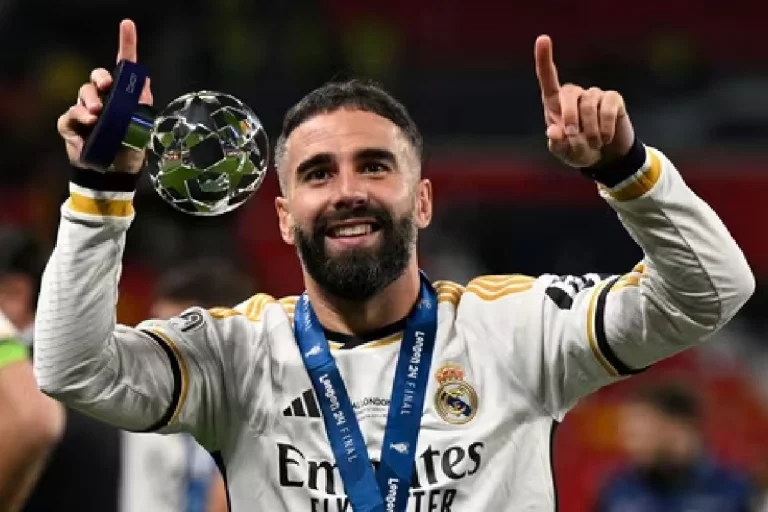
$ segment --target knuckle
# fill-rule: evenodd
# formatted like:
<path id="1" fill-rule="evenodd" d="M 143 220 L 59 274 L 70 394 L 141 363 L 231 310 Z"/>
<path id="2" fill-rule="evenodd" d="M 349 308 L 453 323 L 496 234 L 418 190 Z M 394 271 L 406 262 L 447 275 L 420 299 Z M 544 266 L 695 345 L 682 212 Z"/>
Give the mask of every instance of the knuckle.
<path id="1" fill-rule="evenodd" d="M 73 119 L 79 123 L 87 121 L 90 114 L 86 108 L 82 106 L 77 106 L 73 112 Z"/>
<path id="2" fill-rule="evenodd" d="M 580 95 L 580 91 L 577 90 L 571 87 L 563 87 L 560 92 L 560 96 L 562 101 L 573 102 L 577 101 Z"/>
<path id="3" fill-rule="evenodd" d="M 605 119 L 614 117 L 616 114 L 618 108 L 618 104 L 611 101 L 602 101 L 602 107 L 601 105 L 600 113 L 601 117 Z"/>
<path id="4" fill-rule="evenodd" d="M 76 107 L 71 107 L 57 119 L 57 130 L 60 132 L 66 131 L 70 125 L 73 119 L 76 119 Z"/>
<path id="5" fill-rule="evenodd" d="M 594 95 L 586 95 L 582 97 L 581 103 L 581 107 L 582 111 L 591 115 L 597 115 L 597 110 L 598 98 Z"/>
<path id="6" fill-rule="evenodd" d="M 561 95 L 561 102 L 563 106 L 569 108 L 576 108 L 579 100 L 579 95 L 575 94 L 571 91 L 564 91 Z"/>
<path id="7" fill-rule="evenodd" d="M 585 91 L 585 96 L 596 103 L 600 101 L 604 96 L 604 92 L 600 89 L 596 87 L 592 87 Z"/>
<path id="8" fill-rule="evenodd" d="M 597 98 L 590 96 L 586 96 L 582 98 L 580 108 L 582 115 L 593 117 L 596 117 L 598 113 L 597 107 L 598 103 Z"/>
<path id="9" fill-rule="evenodd" d="M 95 82 L 103 82 L 111 80 L 111 76 L 110 72 L 103 68 L 96 68 L 91 74 L 91 80 Z"/>

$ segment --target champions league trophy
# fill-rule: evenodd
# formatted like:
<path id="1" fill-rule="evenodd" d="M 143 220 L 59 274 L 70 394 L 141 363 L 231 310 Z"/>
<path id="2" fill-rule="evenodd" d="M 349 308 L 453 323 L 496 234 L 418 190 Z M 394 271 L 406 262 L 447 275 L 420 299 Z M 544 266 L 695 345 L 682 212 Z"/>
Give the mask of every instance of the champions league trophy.
<path id="1" fill-rule="evenodd" d="M 267 172 L 269 147 L 267 134 L 253 111 L 239 100 L 227 94 L 207 91 L 188 93 L 174 100 L 159 113 L 151 107 L 138 104 L 147 76 L 146 71 L 138 64 L 124 60 L 119 62 L 113 76 L 113 86 L 105 100 L 101 115 L 86 140 L 81 157 L 83 162 L 95 169 L 108 170 L 121 146 L 146 151 L 145 163 L 153 186 L 161 198 L 180 211 L 196 216 L 214 216 L 230 212 L 242 204 L 259 188 Z"/>

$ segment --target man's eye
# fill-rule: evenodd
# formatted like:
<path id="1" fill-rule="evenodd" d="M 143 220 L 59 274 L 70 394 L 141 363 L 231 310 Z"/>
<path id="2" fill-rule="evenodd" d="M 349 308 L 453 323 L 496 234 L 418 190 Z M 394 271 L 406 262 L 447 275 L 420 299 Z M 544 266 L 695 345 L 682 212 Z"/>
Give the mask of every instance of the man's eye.
<path id="1" fill-rule="evenodd" d="M 382 173 L 387 171 L 388 169 L 384 164 L 376 162 L 369 162 L 364 164 L 362 168 L 363 172 L 368 173 Z"/>
<path id="2" fill-rule="evenodd" d="M 306 181 L 321 181 L 326 180 L 329 176 L 328 170 L 323 169 L 315 169 L 306 173 L 305 178 Z"/>

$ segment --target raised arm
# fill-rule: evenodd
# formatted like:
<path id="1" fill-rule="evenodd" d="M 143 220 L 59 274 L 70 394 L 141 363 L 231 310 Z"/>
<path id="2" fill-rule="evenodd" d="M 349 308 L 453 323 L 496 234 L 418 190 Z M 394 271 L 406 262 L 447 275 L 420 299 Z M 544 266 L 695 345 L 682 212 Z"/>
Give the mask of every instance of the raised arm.
<path id="1" fill-rule="evenodd" d="M 91 75 L 91 81 L 80 89 L 79 102 L 60 118 L 58 128 L 65 141 L 69 159 L 73 166 L 69 199 L 63 204 L 57 242 L 44 274 L 38 306 L 35 336 L 34 369 L 38 383 L 43 391 L 75 408 L 122 428 L 143 431 L 191 431 L 202 442 L 215 443 L 215 428 L 226 399 L 222 382 L 228 358 L 222 351 L 222 341 L 230 338 L 229 332 L 240 319 L 214 319 L 206 311 L 196 310 L 167 322 L 146 322 L 135 328 L 116 324 L 118 285 L 126 233 L 134 216 L 132 200 L 142 161 L 141 153 L 125 149 L 117 158 L 113 171 L 103 173 L 82 168 L 80 153 L 84 141 L 79 135 L 82 126 L 93 126 L 102 107 L 100 96 L 111 87 L 112 77 L 105 69 L 97 69 Z M 136 29 L 131 21 L 121 23 L 119 59 L 136 60 Z M 151 95 L 146 88 L 141 101 L 151 103 Z"/>
<path id="2" fill-rule="evenodd" d="M 753 292 L 755 284 L 753 275 L 740 249 L 714 211 L 685 184 L 679 172 L 661 152 L 637 142 L 628 155 L 606 171 L 628 176 L 619 185 L 602 189 L 601 194 L 617 213 L 628 233 L 643 249 L 644 259 L 626 274 L 603 279 L 584 277 L 546 277 L 541 279 L 539 294 L 534 306 L 541 321 L 541 340 L 545 363 L 543 371 L 549 390 L 545 395 L 552 411 L 558 415 L 571 407 L 577 399 L 603 385 L 633 374 L 656 362 L 706 340 L 734 317 Z"/>
<path id="3" fill-rule="evenodd" d="M 741 250 L 715 212 L 687 186 L 678 170 L 661 151 L 644 145 L 636 136 L 621 96 L 618 92 L 560 84 L 552 58 L 552 46 L 548 36 L 536 40 L 536 67 L 542 94 L 549 147 L 554 156 L 596 181 L 601 195 L 614 210 L 629 234 L 643 250 L 644 259 L 624 275 L 605 278 L 593 273 L 582 276 L 543 276 L 531 282 L 522 294 L 507 296 L 486 307 L 505 360 L 510 362 L 510 375 L 530 388 L 532 395 L 557 419 L 561 419 L 579 398 L 608 383 L 637 372 L 655 362 L 704 341 L 734 317 L 754 291 L 755 279 Z M 521 315 L 508 314 L 514 308 L 524 308 Z"/>
<path id="4" fill-rule="evenodd" d="M 535 57 L 547 125 L 547 135 L 552 153 L 567 164 L 580 170 L 598 184 L 602 196 L 617 213 L 624 227 L 645 253 L 643 261 L 624 276 L 598 282 L 576 284 L 554 279 L 547 285 L 540 309 L 551 409 L 557 414 L 570 407 L 577 398 L 612 380 L 632 373 L 706 339 L 732 318 L 753 293 L 755 280 L 742 252 L 714 211 L 688 187 L 675 167 L 661 151 L 646 146 L 637 139 L 622 97 L 617 92 L 559 84 L 552 56 L 552 43 L 546 36 L 536 41 Z M 570 289 L 569 297 L 558 300 L 561 291 Z"/>

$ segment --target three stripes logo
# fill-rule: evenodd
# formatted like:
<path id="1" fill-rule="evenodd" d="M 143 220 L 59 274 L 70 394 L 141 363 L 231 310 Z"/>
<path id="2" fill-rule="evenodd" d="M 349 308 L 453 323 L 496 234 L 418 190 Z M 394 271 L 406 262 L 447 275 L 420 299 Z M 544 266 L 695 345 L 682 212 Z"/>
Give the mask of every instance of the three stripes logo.
<path id="1" fill-rule="evenodd" d="M 321 418 L 321 415 L 318 402 L 312 389 L 308 389 L 298 397 L 295 398 L 288 407 L 284 409 L 283 416 L 294 417 Z"/>
<path id="2" fill-rule="evenodd" d="M 515 293 L 525 292 L 531 288 L 536 280 L 534 277 L 519 275 L 488 275 L 475 278 L 466 286 L 466 292 L 473 294 L 485 301 L 494 301 Z"/>

